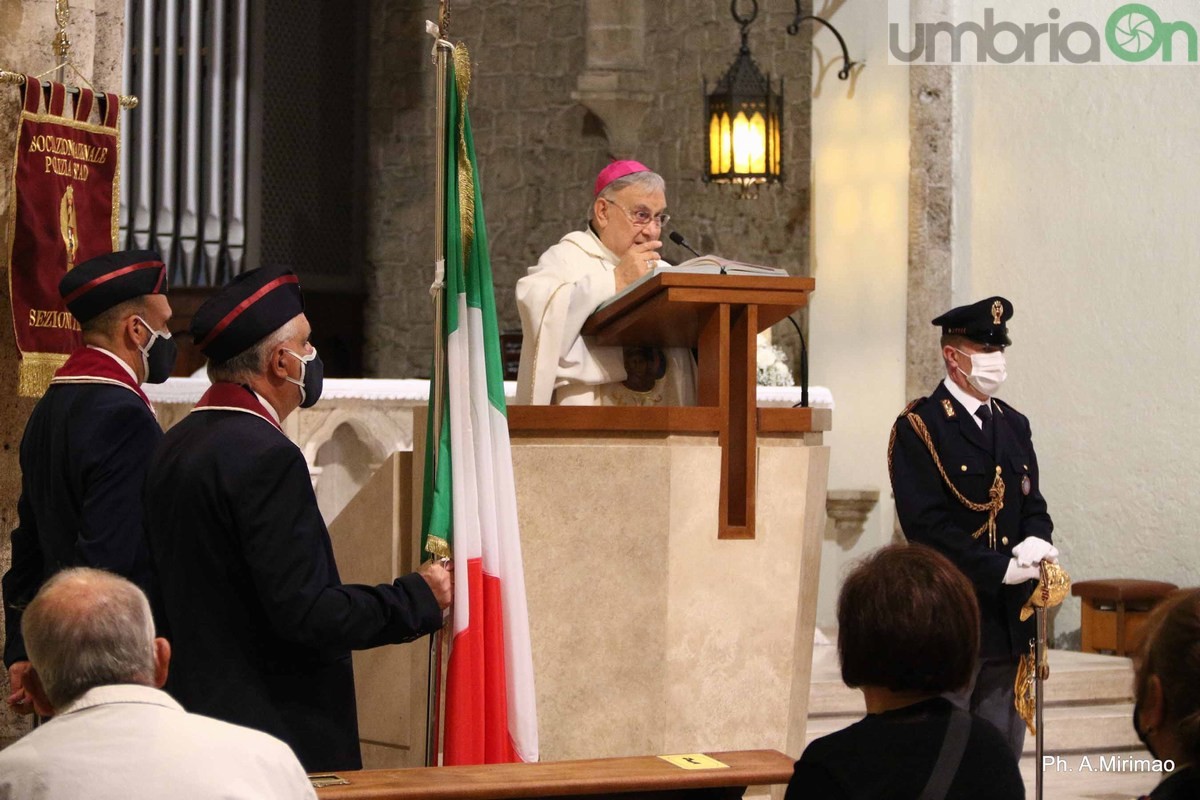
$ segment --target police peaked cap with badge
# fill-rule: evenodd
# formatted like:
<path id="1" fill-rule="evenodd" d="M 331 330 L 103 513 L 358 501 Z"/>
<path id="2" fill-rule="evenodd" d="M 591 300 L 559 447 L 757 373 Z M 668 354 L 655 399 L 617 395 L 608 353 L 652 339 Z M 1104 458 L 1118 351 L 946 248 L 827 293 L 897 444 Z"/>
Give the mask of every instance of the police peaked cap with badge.
<path id="1" fill-rule="evenodd" d="M 59 283 L 59 293 L 71 314 L 81 323 L 85 323 L 123 302 L 152 294 L 165 294 L 167 290 L 166 268 L 158 253 L 150 251 L 118 251 L 89 259 L 69 270 Z"/>
<path id="2" fill-rule="evenodd" d="M 1013 315 L 1013 304 L 1003 297 L 995 296 L 969 305 L 957 307 L 932 320 L 932 325 L 941 326 L 943 334 L 959 335 L 983 345 L 1002 346 L 1011 345 L 1006 323 Z"/>
<path id="3" fill-rule="evenodd" d="M 305 311 L 298 276 L 289 269 L 267 267 L 246 272 L 234 278 L 217 293 L 202 304 L 193 317 L 190 329 L 197 347 L 213 362 L 221 363 L 243 352 Z"/>

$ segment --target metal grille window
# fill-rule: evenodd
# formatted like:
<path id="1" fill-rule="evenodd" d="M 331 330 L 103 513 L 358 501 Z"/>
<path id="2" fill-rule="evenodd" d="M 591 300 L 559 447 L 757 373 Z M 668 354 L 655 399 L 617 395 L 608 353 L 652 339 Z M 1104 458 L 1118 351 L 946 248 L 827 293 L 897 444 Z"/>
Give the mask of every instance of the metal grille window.
<path id="1" fill-rule="evenodd" d="M 139 96 L 142 103 L 125 118 L 121 156 L 121 235 L 126 248 L 157 249 L 168 263 L 171 286 L 216 287 L 242 271 L 247 241 L 246 206 L 249 0 L 127 0 L 125 70 L 128 91 Z"/>

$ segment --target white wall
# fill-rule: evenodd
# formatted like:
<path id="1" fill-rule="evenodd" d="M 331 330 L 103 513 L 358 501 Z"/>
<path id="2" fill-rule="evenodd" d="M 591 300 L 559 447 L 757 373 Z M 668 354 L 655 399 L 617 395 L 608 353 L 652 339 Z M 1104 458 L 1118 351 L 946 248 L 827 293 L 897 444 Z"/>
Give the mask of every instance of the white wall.
<path id="1" fill-rule="evenodd" d="M 1200 333 L 1200 160 L 1195 157 L 1200 111 L 1193 99 L 1200 88 L 1200 67 L 992 67 L 971 68 L 969 89 L 973 114 L 969 192 L 971 259 L 957 277 L 954 297 L 965 302 L 998 293 L 1014 301 L 1008 381 L 1001 395 L 1030 416 L 1047 499 L 1066 568 L 1075 581 L 1108 577 L 1165 579 L 1182 585 L 1200 584 L 1200 495 L 1192 485 L 1200 470 Z M 1055 622 L 1058 636 L 1078 630 L 1079 601 L 1071 597 Z M 839 407 L 847 393 L 834 391 Z"/>
<path id="2" fill-rule="evenodd" d="M 849 45 L 852 57 L 868 64 L 852 85 L 836 79 L 842 56 L 831 33 L 819 27 L 813 41 L 820 54 L 814 66 L 813 137 L 813 274 L 817 283 L 810 309 L 811 382 L 831 388 L 836 404 L 833 427 L 825 441 L 832 446 L 829 489 L 878 489 L 881 497 L 857 543 L 847 552 L 828 539 L 823 550 L 818 625 L 828 626 L 834 623 L 834 601 L 846 563 L 890 539 L 894 520 L 886 460 L 886 444 L 892 422 L 904 405 L 909 143 L 908 69 L 887 64 L 887 0 L 856 0 L 840 7 L 832 18 Z M 822 59 L 830 66 L 823 78 L 819 73 Z"/>
<path id="3" fill-rule="evenodd" d="M 1200 471 L 1200 353 L 1200 160 L 1192 156 L 1200 125 L 1200 109 L 1191 100 L 1200 88 L 1200 67 L 1018 67 L 959 68 L 964 82 L 958 108 L 968 122 L 958 159 L 954 295 L 957 304 L 1000 293 L 1015 302 L 1009 381 L 1001 395 L 1031 417 L 1048 502 L 1066 567 L 1075 581 L 1107 577 L 1158 578 L 1184 585 L 1200 585 L 1200 495 L 1189 484 Z M 830 69 L 813 104 L 813 261 L 817 287 L 811 306 L 812 381 L 831 388 L 837 403 L 832 444 L 830 489 L 879 488 L 882 497 L 861 538 L 848 553 L 826 541 L 818 622 L 829 626 L 840 577 L 852 558 L 889 540 L 894 518 L 884 456 L 888 428 L 904 402 L 905 278 L 907 267 L 908 69 L 886 64 L 887 0 L 861 0 L 841 6 L 833 17 L 854 53 L 868 61 L 850 96 Z M 1054 622 L 1057 636 L 1077 643 L 1079 606 L 1071 597 Z M 836 61 L 833 37 L 819 31 L 815 44 L 827 61 Z"/>

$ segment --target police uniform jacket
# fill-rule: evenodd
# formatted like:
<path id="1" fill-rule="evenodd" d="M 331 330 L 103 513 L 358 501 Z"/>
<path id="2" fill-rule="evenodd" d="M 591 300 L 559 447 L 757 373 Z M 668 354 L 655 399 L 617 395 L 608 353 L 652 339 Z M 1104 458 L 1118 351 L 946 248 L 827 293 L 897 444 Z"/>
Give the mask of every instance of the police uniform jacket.
<path id="1" fill-rule="evenodd" d="M 1022 624 L 1017 615 L 1036 584 L 1031 581 L 1014 587 L 1002 584 L 1015 545 L 1031 535 L 1050 542 L 1053 525 L 1040 489 L 1038 465 L 1027 418 L 999 399 L 993 398 L 994 450 L 975 420 L 941 383 L 935 393 L 914 403 L 895 423 L 890 454 L 890 471 L 899 520 L 907 539 L 937 548 L 961 569 L 975 586 L 981 613 L 981 657 L 1014 657 L 1029 653 L 1029 640 L 1036 635 L 1033 618 Z M 948 486 L 947 482 L 970 502 L 987 505 L 997 474 L 1003 482 L 1003 506 L 995 516 L 995 536 L 987 530 L 988 513 L 969 509 Z M 908 419 L 909 412 L 922 421 L 937 457 L 936 462 L 924 440 Z M 939 460 L 946 477 L 937 469 Z"/>
<path id="2" fill-rule="evenodd" d="M 3 578 L 5 613 L 5 665 L 28 659 L 20 632 L 22 611 L 48 577 L 65 567 L 86 566 L 105 569 L 132 579 L 154 599 L 149 553 L 143 533 L 141 494 L 147 466 L 163 432 L 145 400 L 127 387 L 102 384 L 72 383 L 51 386 L 33 409 L 20 446 L 22 489 L 18 505 L 18 526 L 12 533 L 12 566 Z"/>
<path id="3" fill-rule="evenodd" d="M 341 583 L 328 532 L 320 514 L 303 454 L 266 415 L 233 408 L 200 411 L 199 407 L 166 434 L 152 462 L 146 493 L 147 529 L 174 641 L 168 690 L 187 710 L 265 731 L 289 743 L 307 771 L 360 768 L 351 650 L 409 641 L 441 627 L 442 616 L 434 594 L 416 573 L 376 587 Z M 247 389 L 229 384 L 215 385 L 242 395 L 242 401 L 255 396 Z"/>

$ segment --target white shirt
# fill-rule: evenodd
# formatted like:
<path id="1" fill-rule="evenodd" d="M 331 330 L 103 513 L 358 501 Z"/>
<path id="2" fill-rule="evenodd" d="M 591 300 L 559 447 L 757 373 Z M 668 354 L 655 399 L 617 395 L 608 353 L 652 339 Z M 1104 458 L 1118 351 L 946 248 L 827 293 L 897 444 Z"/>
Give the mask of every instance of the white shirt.
<path id="1" fill-rule="evenodd" d="M 315 792 L 295 755 L 285 743 L 267 734 L 187 712 L 166 693 L 146 686 L 124 684 L 98 687 L 87 692 L 52 719 L 0 752 L 0 800 L 77 800 L 140 800 L 144 798 L 258 800 L 289 798 L 315 800 Z"/>
<path id="2" fill-rule="evenodd" d="M 87 345 L 87 347 L 107 355 L 123 368 L 126 373 L 132 378 L 135 384 L 139 383 L 136 375 L 133 369 L 122 359 L 107 349 L 93 345 Z"/>
<path id="3" fill-rule="evenodd" d="M 958 402 L 962 404 L 978 427 L 982 430 L 983 422 L 976 413 L 977 409 L 985 403 L 977 399 L 966 392 L 956 384 L 948 376 L 944 379 L 943 383 L 947 389 Z M 987 403 L 990 411 L 994 414 L 995 410 L 989 397 Z"/>
<path id="4" fill-rule="evenodd" d="M 259 401 L 269 413 L 272 417 L 277 425 L 281 427 L 281 421 L 278 413 L 271 403 L 257 391 L 251 389 Z"/>

